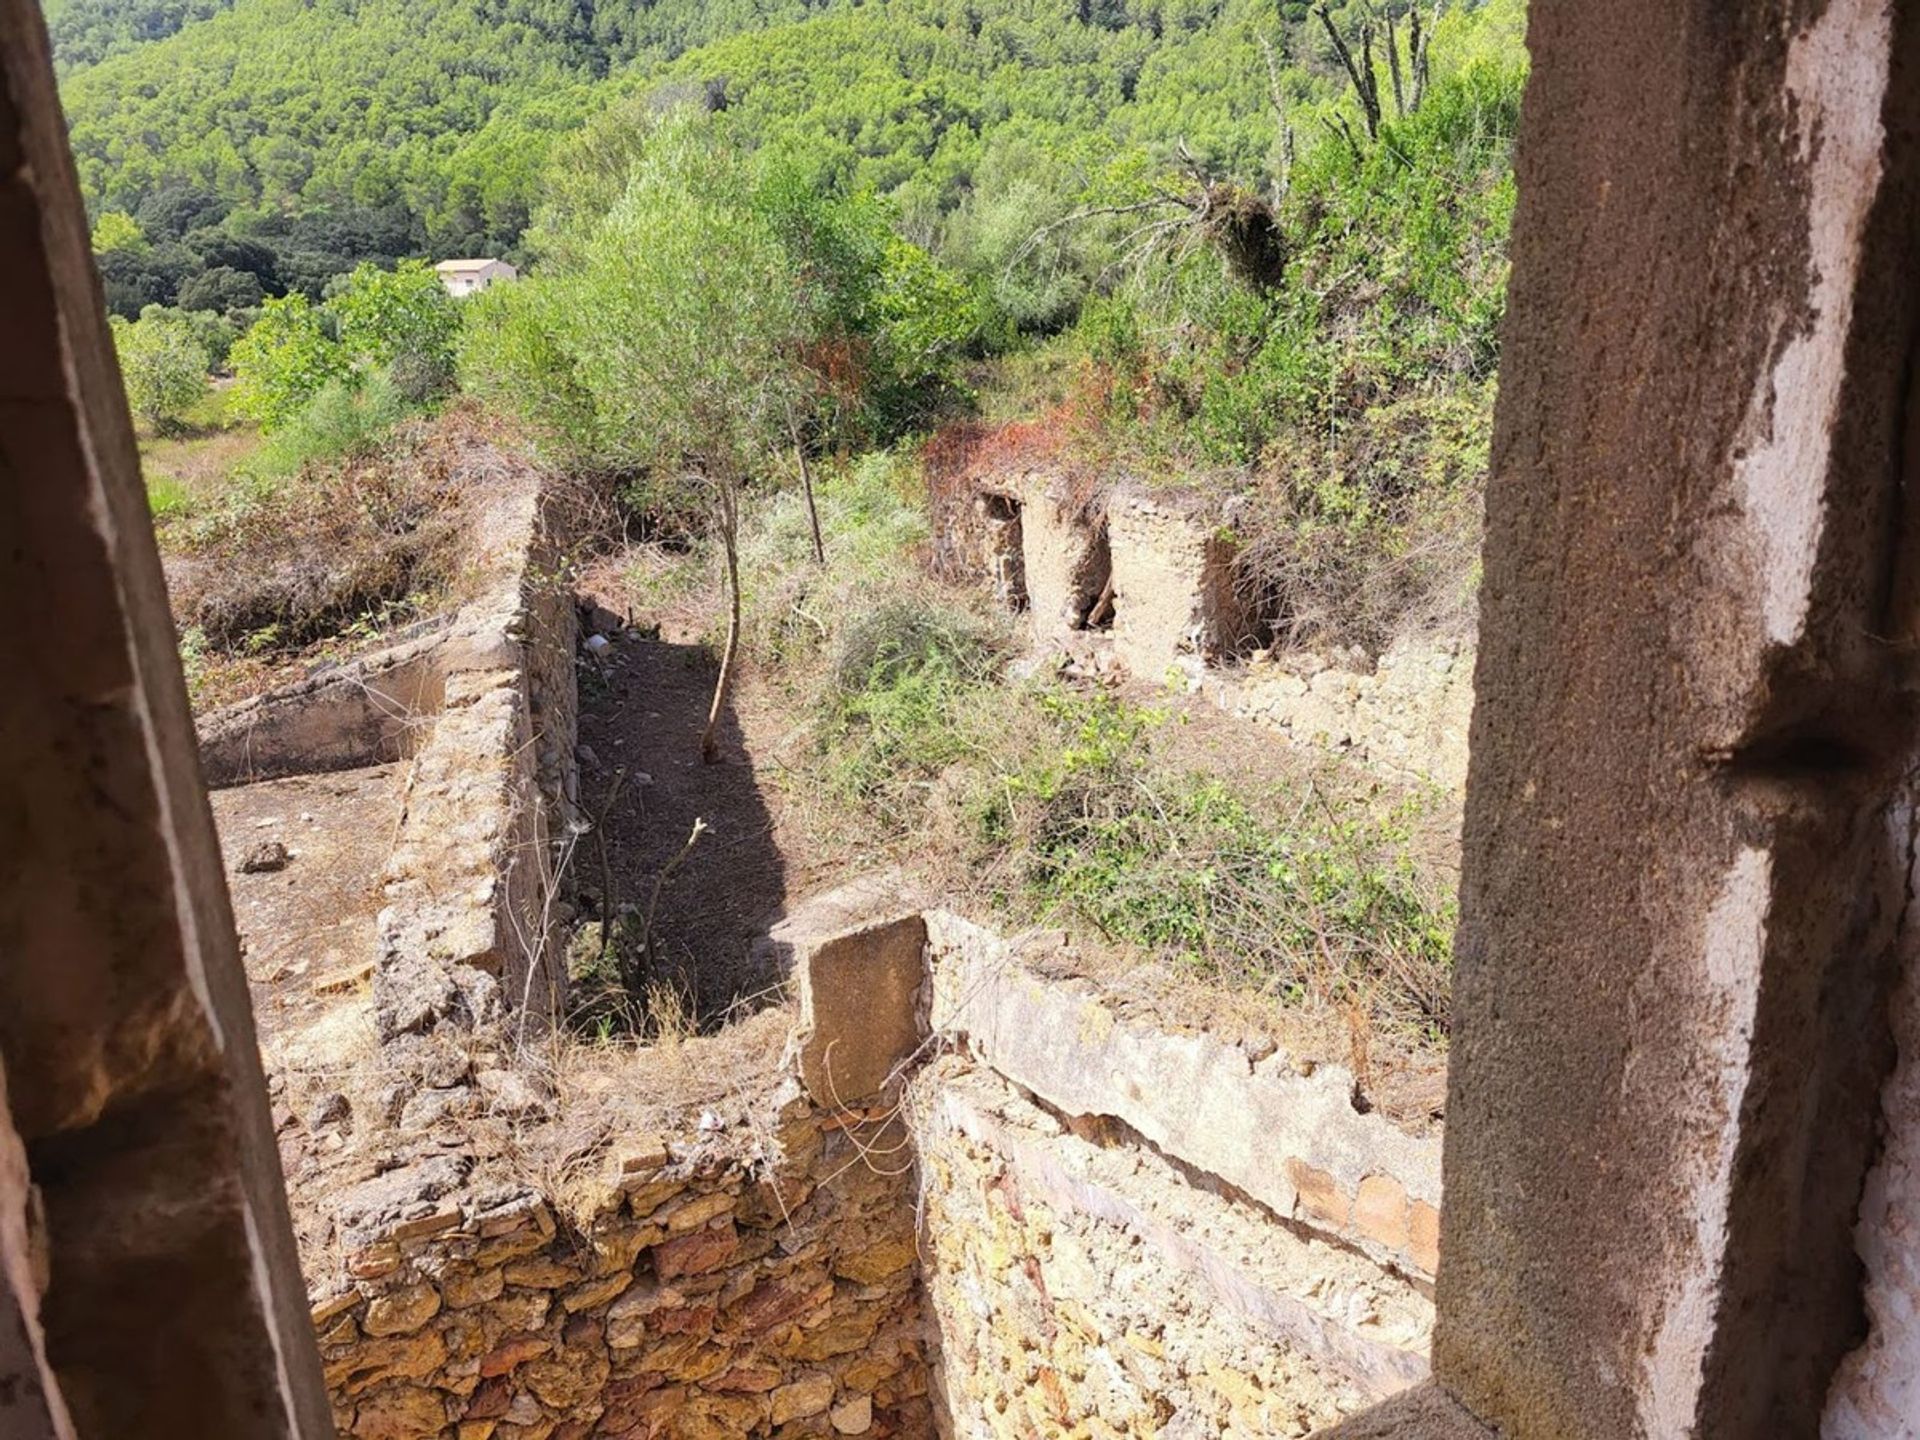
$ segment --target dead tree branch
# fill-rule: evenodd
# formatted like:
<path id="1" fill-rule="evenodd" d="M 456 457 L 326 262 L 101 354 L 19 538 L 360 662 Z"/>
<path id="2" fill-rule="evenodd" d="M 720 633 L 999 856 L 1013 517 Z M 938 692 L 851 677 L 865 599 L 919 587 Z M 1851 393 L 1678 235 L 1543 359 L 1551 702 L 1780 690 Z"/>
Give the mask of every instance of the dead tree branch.
<path id="1" fill-rule="evenodd" d="M 1377 83 L 1373 70 L 1371 43 L 1372 24 L 1364 21 L 1360 29 L 1361 56 L 1357 59 L 1336 25 L 1327 6 L 1321 4 L 1314 12 L 1321 22 L 1352 85 L 1361 106 L 1369 140 L 1377 140 L 1381 116 Z"/>
<path id="2" fill-rule="evenodd" d="M 623 976 L 623 981 L 630 995 L 644 1002 L 643 985 L 659 972 L 654 951 L 655 918 L 662 892 L 669 878 L 685 859 L 708 828 L 703 818 L 696 817 L 688 837 L 681 848 L 656 876 L 643 921 L 642 939 L 637 964 L 631 972 Z"/>
<path id="3" fill-rule="evenodd" d="M 825 565 L 825 558 L 822 534 L 815 498 L 810 465 L 793 406 L 789 401 L 786 409 L 787 425 L 802 483 L 811 534 L 812 547 L 816 564 Z"/>
<path id="4" fill-rule="evenodd" d="M 593 824 L 601 881 L 600 906 L 600 960 L 604 962 L 615 940 L 617 902 L 607 840 L 607 822 L 627 776 L 626 767 L 620 767 L 615 771 L 608 790 Z"/>
<path id="5" fill-rule="evenodd" d="M 1396 118 L 1404 119 L 1409 112 L 1403 80 L 1399 41 L 1392 10 L 1388 8 L 1384 13 L 1384 21 L 1390 77 L 1394 97 Z M 1417 18 L 1414 22 L 1417 30 Z M 1417 11 L 1411 13 L 1417 16 Z"/>

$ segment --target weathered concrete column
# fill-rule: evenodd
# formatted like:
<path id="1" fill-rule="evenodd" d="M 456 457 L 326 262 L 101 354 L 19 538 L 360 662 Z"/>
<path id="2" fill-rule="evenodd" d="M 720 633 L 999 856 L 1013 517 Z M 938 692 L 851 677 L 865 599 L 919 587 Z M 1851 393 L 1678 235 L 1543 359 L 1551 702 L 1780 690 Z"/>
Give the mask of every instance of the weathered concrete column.
<path id="1" fill-rule="evenodd" d="M 0 1266 L 21 1312 L 38 1305 L 53 1401 L 37 1416 L 0 1393 L 0 1434 L 54 1435 L 60 1397 L 85 1440 L 332 1435 L 292 1240 L 245 987 L 127 412 L 104 318 L 38 8 L 31 0 L 0 0 L 0 616 L 0 1050 L 14 1123 L 25 1144 L 26 1174 L 15 1174 L 0 1143 Z M 45 1203 L 31 1268 L 16 1264 L 27 1175 Z M 26 1377 L 37 1336 L 17 1342 L 0 1306 L 6 1370 Z"/>
<path id="2" fill-rule="evenodd" d="M 1869 1332 L 1856 1220 L 1883 1134 L 1878 1097 L 1896 1059 L 1888 997 L 1913 948 L 1916 628 L 1916 294 L 1920 281 L 1920 4 L 1910 0 L 1619 0 L 1532 7 L 1511 290 L 1490 493 L 1457 969 L 1435 1373 L 1449 1395 L 1509 1437 L 1776 1437 L 1816 1435 L 1838 1367 Z M 1886 1242 L 1913 1262 L 1914 1228 Z"/>

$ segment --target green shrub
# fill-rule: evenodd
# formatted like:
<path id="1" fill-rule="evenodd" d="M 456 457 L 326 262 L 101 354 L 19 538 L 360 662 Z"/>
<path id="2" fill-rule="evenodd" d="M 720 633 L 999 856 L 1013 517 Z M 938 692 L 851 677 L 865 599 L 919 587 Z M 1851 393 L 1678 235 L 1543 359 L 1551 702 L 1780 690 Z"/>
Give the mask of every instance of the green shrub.
<path id="1" fill-rule="evenodd" d="M 380 367 L 406 360 L 442 376 L 450 375 L 460 324 L 460 311 L 433 269 L 420 260 L 403 260 L 389 272 L 367 261 L 354 269 L 328 301 L 328 308 L 338 319 L 340 344 L 352 357 Z"/>
<path id="2" fill-rule="evenodd" d="M 1165 717 L 1107 697 L 1051 690 L 1040 701 L 1053 726 L 1057 747 L 1028 754 L 979 814 L 981 843 L 998 854 L 1019 899 L 1039 916 L 1084 921 L 1105 935 L 1222 979 L 1316 1006 L 1363 1005 L 1383 1022 L 1438 1038 L 1447 1030 L 1452 906 L 1431 898 L 1406 857 L 1408 812 L 1380 814 L 1372 803 L 1336 798 L 1309 781 L 1249 789 L 1223 778 L 1170 766 L 1157 758 L 1150 739 Z"/>
<path id="3" fill-rule="evenodd" d="M 171 433 L 207 390 L 208 352 L 197 325 L 182 313 L 152 306 L 136 323 L 115 316 L 110 322 L 129 405 L 156 433 Z"/>
<path id="4" fill-rule="evenodd" d="M 347 375 L 349 358 L 330 334 L 324 315 L 300 292 L 264 302 L 259 318 L 233 345 L 228 358 L 236 378 L 234 407 L 239 414 L 258 422 L 265 433 L 282 426 L 324 388 Z"/>
<path id="5" fill-rule="evenodd" d="M 253 480 L 268 482 L 291 478 L 308 465 L 360 458 L 372 453 L 410 410 L 406 399 L 384 375 L 374 372 L 357 385 L 340 378 L 329 383 L 283 421 L 258 452 L 245 462 L 244 469 Z"/>
<path id="6" fill-rule="evenodd" d="M 984 736 L 977 709 L 1006 655 L 1005 638 L 967 611 L 919 594 L 868 595 L 840 630 L 829 658 L 821 702 L 827 781 L 843 802 L 857 804 L 888 833 L 902 836 L 912 830 L 925 811 L 928 787 L 949 765 L 981 752 Z"/>

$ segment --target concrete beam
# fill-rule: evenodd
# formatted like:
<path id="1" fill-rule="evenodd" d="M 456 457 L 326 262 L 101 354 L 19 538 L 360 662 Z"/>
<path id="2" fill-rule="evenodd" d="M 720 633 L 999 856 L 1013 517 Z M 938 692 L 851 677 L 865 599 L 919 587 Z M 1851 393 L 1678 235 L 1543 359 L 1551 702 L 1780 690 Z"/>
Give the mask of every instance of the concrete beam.
<path id="1" fill-rule="evenodd" d="M 0 1045 L 14 1117 L 45 1212 L 44 1350 L 79 1437 L 320 1437 L 332 1433 L 296 1259 L 241 966 L 129 420 L 105 320 L 38 6 L 31 0 L 0 0 L 0 384 L 0 675 L 0 950 Z"/>
<path id="2" fill-rule="evenodd" d="M 1865 1177 L 1880 1145 L 1876 1100 L 1895 1060 L 1887 1000 L 1909 944 L 1916 758 L 1910 388 L 1920 328 L 1920 5 L 1910 0 L 1622 1 L 1532 7 L 1510 300 L 1491 476 L 1458 954 L 1434 1372 L 1450 1393 L 1504 1435 L 1561 1437 L 1813 1435 L 1839 1362 L 1867 1333 L 1854 1231 Z"/>

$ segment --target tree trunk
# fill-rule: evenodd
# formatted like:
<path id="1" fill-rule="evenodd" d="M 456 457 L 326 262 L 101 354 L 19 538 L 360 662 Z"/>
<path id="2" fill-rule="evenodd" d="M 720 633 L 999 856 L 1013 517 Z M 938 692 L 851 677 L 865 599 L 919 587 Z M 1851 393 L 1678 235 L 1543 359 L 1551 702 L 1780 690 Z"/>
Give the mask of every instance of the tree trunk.
<path id="1" fill-rule="evenodd" d="M 1410 35 L 1409 44 L 1412 74 L 1412 89 L 1411 110 L 1418 111 L 1424 98 L 1429 78 L 1429 48 L 1433 29 L 1437 27 L 1441 12 L 1442 0 L 1435 0 L 1431 25 L 1423 29 L 1417 5 L 1409 10 Z"/>
<path id="2" fill-rule="evenodd" d="M 789 411 L 789 429 L 800 474 L 811 532 L 815 562 L 824 566 L 825 560 L 822 533 L 816 505 L 809 462 L 797 426 Z"/>
<path id="3" fill-rule="evenodd" d="M 1376 81 L 1374 77 L 1371 44 L 1371 25 L 1363 23 L 1360 32 L 1362 55 L 1358 61 L 1335 24 L 1327 6 L 1323 4 L 1313 12 L 1320 21 L 1343 67 L 1348 74 L 1363 112 L 1363 118 L 1370 141 L 1377 140 L 1381 117 Z"/>
<path id="4" fill-rule="evenodd" d="M 1403 119 L 1409 114 L 1403 83 L 1399 41 L 1391 8 L 1383 12 L 1389 67 L 1397 118 Z M 1418 36 L 1417 9 L 1414 13 L 1413 31 L 1416 41 Z"/>
<path id="5" fill-rule="evenodd" d="M 718 759 L 717 726 L 727 701 L 737 652 L 741 627 L 741 593 L 738 558 L 738 515 L 737 496 L 731 481 L 722 481 L 717 499 L 717 513 L 726 566 L 729 607 L 729 622 L 718 675 L 707 721 L 701 737 L 701 758 L 703 763 L 712 764 Z"/>

